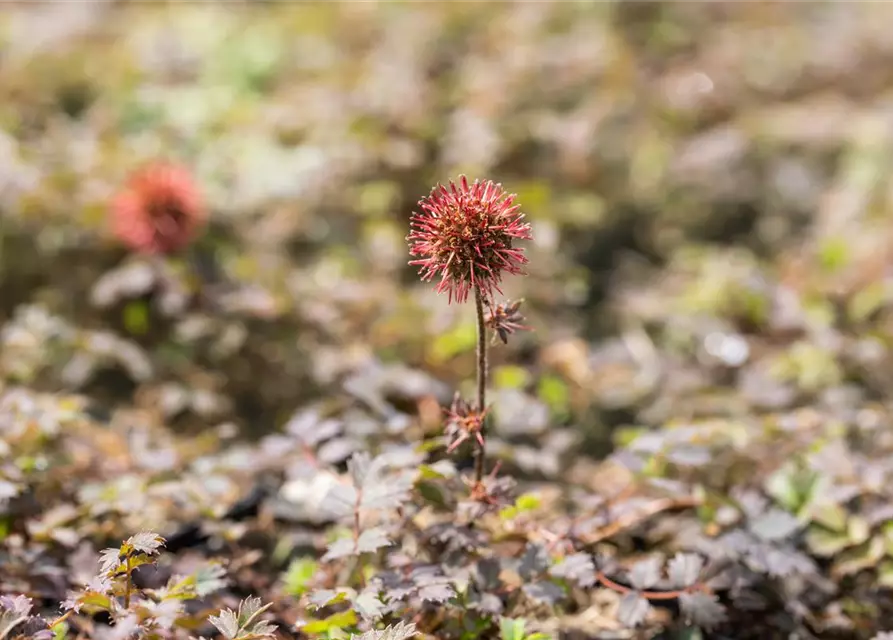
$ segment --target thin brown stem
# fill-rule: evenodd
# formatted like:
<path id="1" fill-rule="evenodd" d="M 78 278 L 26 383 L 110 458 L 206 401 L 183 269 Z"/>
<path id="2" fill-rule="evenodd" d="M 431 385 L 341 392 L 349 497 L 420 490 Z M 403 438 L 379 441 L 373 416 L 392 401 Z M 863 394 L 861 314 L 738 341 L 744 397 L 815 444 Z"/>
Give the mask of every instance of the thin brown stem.
<path id="1" fill-rule="evenodd" d="M 72 608 L 66 612 L 55 619 L 48 624 L 51 629 L 60 624 L 64 622 L 73 614 L 74 610 Z"/>
<path id="2" fill-rule="evenodd" d="M 486 330 L 484 310 L 484 300 L 483 295 L 479 287 L 475 286 L 475 298 L 477 318 L 477 332 L 478 336 L 477 347 L 477 410 L 482 413 L 486 407 L 486 390 L 488 370 L 488 364 Z M 486 414 L 482 419 L 480 430 L 481 437 L 476 446 L 475 477 L 476 482 L 480 483 L 484 477 L 485 456 Z"/>
<path id="3" fill-rule="evenodd" d="M 362 493 L 358 490 L 356 502 L 354 508 L 353 531 L 354 545 L 357 552 L 356 561 L 357 570 L 359 574 L 359 579 L 363 587 L 365 587 L 365 576 L 363 559 L 363 555 L 359 550 L 359 540 L 361 532 L 360 523 L 360 506 L 362 499 Z"/>
<path id="4" fill-rule="evenodd" d="M 131 587 L 131 575 L 132 571 L 131 564 L 131 559 L 129 554 L 126 559 L 126 578 L 124 598 L 124 608 L 128 610 L 130 605 Z"/>

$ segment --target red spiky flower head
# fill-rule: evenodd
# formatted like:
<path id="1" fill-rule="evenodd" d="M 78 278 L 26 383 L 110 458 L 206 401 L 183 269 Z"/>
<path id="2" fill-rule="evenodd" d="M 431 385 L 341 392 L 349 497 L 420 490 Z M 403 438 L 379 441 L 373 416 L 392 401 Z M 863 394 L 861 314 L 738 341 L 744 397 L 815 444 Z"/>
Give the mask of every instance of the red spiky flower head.
<path id="1" fill-rule="evenodd" d="M 115 198 L 112 204 L 112 226 L 114 234 L 125 244 L 137 252 L 153 254 L 167 254 L 187 246 L 196 236 L 206 221 L 207 213 L 202 197 L 190 171 L 181 166 L 163 162 L 158 162 L 144 167 L 133 174 L 124 189 Z"/>
<path id="2" fill-rule="evenodd" d="M 504 191 L 501 185 L 490 181 L 475 181 L 471 186 L 463 174 L 457 184 L 451 181 L 448 188 L 439 184 L 419 204 L 422 212 L 414 212 L 407 240 L 410 244 L 410 254 L 419 257 L 408 264 L 420 266 L 419 274 L 425 282 L 439 276 L 437 293 L 449 292 L 449 301 L 465 302 L 472 288 L 478 287 L 487 302 L 493 302 L 493 290 L 501 292 L 502 273 L 523 274 L 521 266 L 527 262 L 522 249 L 512 246 L 515 240 L 531 240 L 530 225 L 523 220 L 519 205 L 513 205 L 515 196 Z"/>

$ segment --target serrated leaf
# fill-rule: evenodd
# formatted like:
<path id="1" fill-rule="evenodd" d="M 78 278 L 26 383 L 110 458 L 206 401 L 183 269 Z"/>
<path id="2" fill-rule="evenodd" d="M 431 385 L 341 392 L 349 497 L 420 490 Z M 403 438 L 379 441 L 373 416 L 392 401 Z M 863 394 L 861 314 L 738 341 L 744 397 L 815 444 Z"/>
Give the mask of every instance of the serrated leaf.
<path id="1" fill-rule="evenodd" d="M 324 563 L 340 558 L 358 555 L 355 540 L 351 537 L 342 537 L 329 544 L 326 552 L 321 559 Z"/>
<path id="2" fill-rule="evenodd" d="M 417 595 L 422 601 L 444 603 L 455 596 L 455 591 L 452 586 L 446 583 L 434 584 L 419 587 L 417 591 Z"/>
<path id="3" fill-rule="evenodd" d="M 383 547 L 390 546 L 392 543 L 388 538 L 384 529 L 380 527 L 376 527 L 363 531 L 360 535 L 357 541 L 357 548 L 360 553 L 372 552 Z"/>
<path id="4" fill-rule="evenodd" d="M 772 509 L 752 520 L 749 525 L 750 530 L 757 536 L 762 539 L 768 541 L 778 541 L 788 537 L 800 528 L 800 522 L 793 516 L 789 513 L 780 509 Z"/>
<path id="5" fill-rule="evenodd" d="M 648 601 L 636 592 L 630 592 L 623 596 L 620 601 L 617 614 L 618 619 L 623 626 L 631 627 L 635 627 L 642 623 L 650 610 L 651 607 Z"/>
<path id="6" fill-rule="evenodd" d="M 203 597 L 223 588 L 228 584 L 224 567 L 219 564 L 211 562 L 199 569 L 194 573 L 194 586 L 195 594 L 199 597 Z"/>
<path id="7" fill-rule="evenodd" d="M 32 606 L 32 602 L 30 598 L 24 595 L 10 596 L 0 596 L 0 610 L 10 613 L 17 617 L 29 616 Z"/>
<path id="8" fill-rule="evenodd" d="M 687 620 L 692 624 L 709 629 L 714 627 L 725 621 L 727 617 L 724 607 L 718 601 L 717 596 L 700 592 L 693 593 L 682 593 L 679 598 L 680 608 Z"/>
<path id="9" fill-rule="evenodd" d="M 369 631 L 361 635 L 351 635 L 351 640 L 407 640 L 416 636 L 417 631 L 414 623 L 405 623 L 401 621 L 395 625 L 389 626 L 382 630 L 375 630 Z"/>
<path id="10" fill-rule="evenodd" d="M 361 617 L 368 621 L 372 621 L 381 617 L 384 611 L 386 606 L 380 599 L 378 595 L 375 591 L 367 589 L 355 597 L 352 601 L 353 607 Z"/>
<path id="11" fill-rule="evenodd" d="M 522 588 L 523 592 L 530 598 L 535 601 L 553 606 L 565 598 L 566 596 L 564 589 L 552 582 L 545 580 L 541 580 L 536 582 L 525 584 Z"/>
<path id="12" fill-rule="evenodd" d="M 692 554 L 677 553 L 668 563 L 668 577 L 672 586 L 677 589 L 687 587 L 697 582 L 704 565 L 703 559 L 699 556 Z"/>
<path id="13" fill-rule="evenodd" d="M 141 553 L 150 556 L 157 554 L 165 543 L 165 539 L 157 533 L 146 531 L 131 536 L 125 543 L 122 552 L 137 553 Z"/>
<path id="14" fill-rule="evenodd" d="M 343 591 L 337 591 L 329 589 L 320 589 L 312 592 L 309 597 L 310 603 L 317 608 L 328 606 L 344 601 L 347 597 L 347 594 Z"/>
<path id="15" fill-rule="evenodd" d="M 662 558 L 654 556 L 635 563 L 629 573 L 629 578 L 632 585 L 638 589 L 643 590 L 647 589 L 653 586 L 660 580 L 663 567 L 663 562 Z"/>
<path id="16" fill-rule="evenodd" d="M 551 576 L 572 580 L 576 582 L 582 587 L 590 587 L 595 583 L 596 577 L 595 566 L 591 556 L 587 553 L 580 552 L 567 556 L 562 561 L 550 568 L 549 572 Z"/>
<path id="17" fill-rule="evenodd" d="M 182 600 L 206 596 L 226 586 L 227 582 L 225 575 L 225 570 L 221 565 L 212 562 L 201 567 L 192 574 L 185 576 L 175 576 L 169 582 L 167 587 L 161 592 L 163 599 L 177 599 Z"/>
<path id="18" fill-rule="evenodd" d="M 338 519 L 345 518 L 353 515 L 358 503 L 358 494 L 356 489 L 352 486 L 344 484 L 336 484 L 329 489 L 320 505 L 320 510 L 326 515 Z"/>
<path id="19" fill-rule="evenodd" d="M 114 548 L 106 548 L 101 551 L 99 561 L 101 574 L 113 574 L 117 571 L 121 563 L 119 556 L 120 549 Z"/>
<path id="20" fill-rule="evenodd" d="M 468 609 L 485 613 L 495 616 L 500 614 L 504 608 L 502 600 L 494 594 L 485 592 L 480 594 L 476 589 L 472 589 L 466 594 L 465 599 Z"/>
<path id="21" fill-rule="evenodd" d="M 331 489 L 323 501 L 322 508 L 328 514 L 340 519 L 354 514 L 357 509 L 370 510 L 393 509 L 408 499 L 413 485 L 415 472 L 406 471 L 388 472 L 387 467 L 391 458 L 386 453 L 372 460 L 367 452 L 357 452 L 348 461 L 348 471 L 354 486 L 337 485 Z"/>
<path id="22" fill-rule="evenodd" d="M 211 615 L 208 619 L 220 632 L 228 640 L 233 640 L 239 634 L 239 623 L 236 613 L 230 609 L 224 609 L 217 616 Z"/>
<path id="23" fill-rule="evenodd" d="M 258 619 L 260 615 L 272 606 L 272 602 L 264 605 L 260 597 L 252 596 L 242 601 L 239 606 L 238 619 L 240 630 L 244 631 L 249 635 L 256 637 L 264 637 L 272 634 L 276 626 Z"/>
<path id="24" fill-rule="evenodd" d="M 361 502 L 361 508 L 368 509 L 391 509 L 396 507 L 408 500 L 413 484 L 412 474 L 406 472 L 389 476 L 374 475 L 363 486 Z"/>

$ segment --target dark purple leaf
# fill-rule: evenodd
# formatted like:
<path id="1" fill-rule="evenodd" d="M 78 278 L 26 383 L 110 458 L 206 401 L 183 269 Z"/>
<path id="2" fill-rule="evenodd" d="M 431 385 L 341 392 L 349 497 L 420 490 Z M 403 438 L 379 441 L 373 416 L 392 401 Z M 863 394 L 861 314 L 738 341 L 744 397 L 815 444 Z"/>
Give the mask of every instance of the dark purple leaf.
<path id="1" fill-rule="evenodd" d="M 776 508 L 762 514 L 751 521 L 749 525 L 750 530 L 757 536 L 762 539 L 768 541 L 778 541 L 786 538 L 799 529 L 801 525 L 797 519 L 787 512 Z"/>
<path id="2" fill-rule="evenodd" d="M 668 576 L 672 586 L 675 588 L 682 588 L 690 586 L 697 581 L 704 564 L 702 558 L 693 554 L 688 554 L 678 553 L 668 564 Z"/>
<path id="3" fill-rule="evenodd" d="M 335 600 L 340 600 L 343 596 L 343 592 L 329 589 L 321 589 L 311 592 L 309 596 L 310 604 L 317 608 L 321 608 L 327 606 Z"/>
<path id="4" fill-rule="evenodd" d="M 500 615 L 503 611 L 503 602 L 499 597 L 491 593 L 479 593 L 475 590 L 470 590 L 467 596 L 468 607 L 473 610 L 478 611 L 492 615 Z"/>
<path id="5" fill-rule="evenodd" d="M 344 557 L 355 556 L 359 554 L 356 542 L 352 537 L 345 537 L 336 540 L 329 545 L 325 554 L 323 555 L 322 560 L 326 562 Z"/>
<path id="6" fill-rule="evenodd" d="M 377 527 L 363 531 L 360 535 L 357 541 L 357 548 L 360 553 L 372 552 L 382 547 L 392 545 L 383 528 Z"/>
<path id="7" fill-rule="evenodd" d="M 721 624 L 727 618 L 724 607 L 718 601 L 717 596 L 700 592 L 681 594 L 679 598 L 680 606 L 684 616 L 692 624 L 709 629 Z"/>
<path id="8" fill-rule="evenodd" d="M 576 553 L 566 557 L 556 565 L 552 567 L 549 572 L 552 576 L 568 579 L 576 582 L 583 587 L 590 587 L 595 583 L 596 579 L 595 567 L 591 556 L 587 553 Z"/>
<path id="9" fill-rule="evenodd" d="M 665 454 L 666 458 L 671 462 L 678 465 L 695 467 L 702 466 L 709 462 L 712 457 L 710 450 L 705 447 L 694 445 L 686 444 L 673 447 Z"/>
<path id="10" fill-rule="evenodd" d="M 619 620 L 624 626 L 631 627 L 635 627 L 643 622 L 651 607 L 648 601 L 642 597 L 636 592 L 630 592 L 622 597 L 619 606 L 617 615 Z"/>
<path id="11" fill-rule="evenodd" d="M 362 442 L 354 438 L 348 437 L 340 437 L 328 441 L 321 445 L 317 452 L 317 456 L 320 461 L 327 464 L 334 464 L 339 463 L 346 459 L 358 450 L 362 448 Z"/>
<path id="12" fill-rule="evenodd" d="M 441 603 L 446 601 L 455 596 L 455 591 L 450 584 L 444 582 L 439 584 L 433 584 L 422 586 L 417 589 L 417 597 L 423 601 Z"/>
<path id="13" fill-rule="evenodd" d="M 525 549 L 524 555 L 520 559 L 518 568 L 518 572 L 521 577 L 526 580 L 530 580 L 539 575 L 549 567 L 549 558 L 545 548 L 541 545 L 533 543 L 529 543 Z"/>
<path id="14" fill-rule="evenodd" d="M 380 599 L 376 591 L 372 589 L 367 589 L 357 595 L 352 600 L 353 607 L 365 620 L 374 620 L 380 618 L 384 611 L 385 605 Z"/>
<path id="15" fill-rule="evenodd" d="M 566 598 L 566 593 L 561 587 L 547 580 L 541 580 L 536 582 L 525 584 L 522 588 L 525 594 L 530 598 L 538 602 L 547 604 L 553 606 L 559 602 Z"/>
<path id="16" fill-rule="evenodd" d="M 655 585 L 661 578 L 661 574 L 663 567 L 663 560 L 659 557 L 654 556 L 638 562 L 633 566 L 629 573 L 629 578 L 632 585 L 638 589 L 645 590 Z"/>

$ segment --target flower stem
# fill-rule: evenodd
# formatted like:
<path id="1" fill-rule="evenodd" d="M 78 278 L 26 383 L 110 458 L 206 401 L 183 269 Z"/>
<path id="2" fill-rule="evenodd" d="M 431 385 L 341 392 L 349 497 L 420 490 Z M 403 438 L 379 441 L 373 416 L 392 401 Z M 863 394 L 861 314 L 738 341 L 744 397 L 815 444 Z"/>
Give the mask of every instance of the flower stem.
<path id="1" fill-rule="evenodd" d="M 479 286 L 474 286 L 477 317 L 477 407 L 479 412 L 483 412 L 486 407 L 486 392 L 488 369 L 487 340 L 484 310 L 484 301 L 482 292 Z M 484 474 L 485 452 L 485 429 L 487 416 L 485 415 L 482 420 L 480 430 L 481 440 L 477 442 L 475 468 L 475 478 L 478 483 L 482 481 Z"/>

